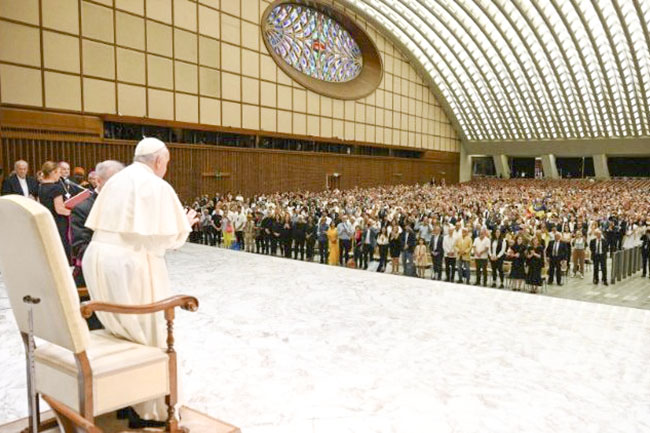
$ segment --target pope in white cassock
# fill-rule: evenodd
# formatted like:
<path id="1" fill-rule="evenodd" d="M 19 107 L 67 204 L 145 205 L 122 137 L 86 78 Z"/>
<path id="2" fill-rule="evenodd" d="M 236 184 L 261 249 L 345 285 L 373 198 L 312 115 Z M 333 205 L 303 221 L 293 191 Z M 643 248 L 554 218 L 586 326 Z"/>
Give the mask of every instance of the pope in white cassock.
<path id="1" fill-rule="evenodd" d="M 139 142 L 135 150 L 134 163 L 113 176 L 104 186 L 87 219 L 86 226 L 95 232 L 83 258 L 83 274 L 92 300 L 122 304 L 149 304 L 170 296 L 169 280 L 164 257 L 166 250 L 182 247 L 196 220 L 196 213 L 192 210 L 185 212 L 173 188 L 163 179 L 170 159 L 169 151 L 163 142 L 154 138 L 145 138 Z M 147 315 L 116 315 L 109 313 L 97 313 L 100 320 L 107 330 L 116 335 L 138 343 L 162 348 L 166 347 L 166 333 L 163 312 Z M 135 410 L 143 419 L 166 420 L 166 407 L 162 398 L 135 406 Z"/>

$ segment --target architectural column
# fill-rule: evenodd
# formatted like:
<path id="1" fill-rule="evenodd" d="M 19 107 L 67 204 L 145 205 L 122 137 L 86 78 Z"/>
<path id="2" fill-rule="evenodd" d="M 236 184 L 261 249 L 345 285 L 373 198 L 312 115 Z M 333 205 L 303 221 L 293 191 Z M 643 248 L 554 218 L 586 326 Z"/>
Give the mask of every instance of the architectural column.
<path id="1" fill-rule="evenodd" d="M 468 155 L 465 149 L 464 144 L 461 144 L 460 149 L 459 177 L 459 181 L 461 183 L 470 181 L 472 177 L 472 170 L 471 155 Z"/>
<path id="2" fill-rule="evenodd" d="M 598 154 L 593 156 L 595 176 L 598 179 L 610 179 L 610 177 L 607 160 L 607 156 L 604 154 Z"/>
<path id="3" fill-rule="evenodd" d="M 493 155 L 493 159 L 497 177 L 504 179 L 510 179 L 510 168 L 508 162 L 508 157 L 502 153 L 498 155 Z"/>
<path id="4" fill-rule="evenodd" d="M 542 162 L 542 166 L 544 178 L 551 179 L 558 179 L 559 177 L 556 162 L 556 157 L 552 154 L 546 154 L 541 157 Z"/>

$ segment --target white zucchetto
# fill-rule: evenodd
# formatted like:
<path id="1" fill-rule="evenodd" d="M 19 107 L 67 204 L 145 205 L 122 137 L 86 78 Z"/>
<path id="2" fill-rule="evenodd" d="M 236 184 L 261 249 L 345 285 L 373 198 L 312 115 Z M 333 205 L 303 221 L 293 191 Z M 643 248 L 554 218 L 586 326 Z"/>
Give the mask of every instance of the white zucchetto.
<path id="1" fill-rule="evenodd" d="M 137 145 L 135 149 L 135 157 L 140 156 L 152 154 L 166 147 L 164 143 L 160 140 L 156 138 L 150 137 L 146 137 L 141 140 Z"/>

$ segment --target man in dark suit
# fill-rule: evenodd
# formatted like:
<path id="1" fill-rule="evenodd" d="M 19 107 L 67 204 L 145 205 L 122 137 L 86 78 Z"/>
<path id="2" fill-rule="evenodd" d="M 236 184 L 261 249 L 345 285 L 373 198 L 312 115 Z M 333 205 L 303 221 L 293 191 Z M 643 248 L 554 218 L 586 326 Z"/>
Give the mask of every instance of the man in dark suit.
<path id="1" fill-rule="evenodd" d="M 377 230 L 373 226 L 373 220 L 368 220 L 366 228 L 363 230 L 361 242 L 362 242 L 362 255 L 361 260 L 363 269 L 367 269 L 369 261 L 371 262 L 374 252 L 376 244 Z"/>
<path id="2" fill-rule="evenodd" d="M 327 232 L 329 228 L 329 224 L 327 222 L 327 217 L 324 215 L 322 215 L 319 222 L 317 226 L 317 234 L 319 249 L 320 263 L 324 264 L 328 262 L 328 243 Z"/>
<path id="3" fill-rule="evenodd" d="M 108 160 L 100 163 L 96 166 L 96 171 L 98 175 L 97 181 L 98 183 L 95 192 L 88 198 L 73 208 L 70 216 L 72 235 L 72 251 L 74 267 L 73 274 L 77 287 L 85 287 L 86 285 L 83 275 L 82 268 L 82 260 L 86 249 L 93 237 L 93 231 L 85 226 L 87 218 L 102 187 L 108 180 L 112 176 L 124 168 L 123 164 L 117 161 Z M 88 325 L 91 330 L 96 329 L 101 329 L 102 325 L 94 314 L 88 320 Z"/>
<path id="4" fill-rule="evenodd" d="M 399 239 L 402 252 L 402 263 L 404 271 L 404 275 L 415 276 L 414 270 L 413 255 L 415 248 L 417 239 L 414 231 L 414 227 L 410 224 L 408 224 L 400 235 Z M 413 275 L 408 274 L 413 270 Z"/>
<path id="5" fill-rule="evenodd" d="M 568 255 L 567 246 L 561 239 L 561 232 L 555 232 L 555 238 L 549 242 L 549 244 L 546 250 L 546 256 L 549 260 L 549 269 L 548 284 L 552 284 L 554 276 L 556 276 L 557 285 L 561 286 L 561 270 L 562 262 L 567 260 Z"/>
<path id="6" fill-rule="evenodd" d="M 262 235 L 263 241 L 263 249 L 262 247 L 263 254 L 271 254 L 271 242 L 273 237 L 272 233 L 274 221 L 270 213 L 267 213 L 264 217 L 261 222 Z"/>
<path id="7" fill-rule="evenodd" d="M 2 188 L 2 195 L 16 194 L 31 198 L 36 199 L 38 195 L 38 183 L 36 179 L 27 175 L 29 168 L 28 163 L 23 160 L 15 161 L 14 168 L 14 173 L 3 181 Z"/>
<path id="8" fill-rule="evenodd" d="M 98 184 L 95 193 L 72 209 L 70 219 L 72 235 L 72 254 L 75 267 L 74 274 L 78 286 L 85 286 L 81 269 L 81 265 L 84 253 L 91 240 L 93 235 L 93 231 L 85 226 L 86 221 L 98 194 L 103 186 L 108 180 L 112 176 L 124 168 L 123 164 L 117 161 L 108 160 L 98 164 L 96 170 L 98 177 Z"/>
<path id="9" fill-rule="evenodd" d="M 432 279 L 441 280 L 442 270 L 442 266 L 444 254 L 443 243 L 443 238 L 440 226 L 436 225 L 433 230 L 430 242 L 429 247 L 432 257 L 433 270 L 432 275 Z"/>
<path id="10" fill-rule="evenodd" d="M 620 228 L 616 226 L 617 221 L 613 217 L 608 223 L 608 225 L 604 235 L 605 239 L 610 250 L 610 255 L 612 258 L 615 251 L 616 251 L 617 239 L 619 232 Z"/>
<path id="11" fill-rule="evenodd" d="M 69 163 L 65 161 L 60 161 L 58 165 L 61 176 L 59 182 L 64 191 L 64 201 L 78 194 L 83 191 L 70 177 L 70 167 Z"/>
<path id="12" fill-rule="evenodd" d="M 598 229 L 595 233 L 596 237 L 590 241 L 591 256 L 593 264 L 593 283 L 598 284 L 599 280 L 598 276 L 600 268 L 602 274 L 603 285 L 608 286 L 607 277 L 607 253 L 610 247 L 609 243 L 606 239 L 602 237 L 602 232 Z"/>
<path id="13" fill-rule="evenodd" d="M 646 226 L 646 230 L 645 234 L 641 236 L 641 240 L 642 244 L 641 243 L 642 265 L 642 276 L 645 277 L 648 273 L 648 267 L 650 260 L 650 224 Z"/>

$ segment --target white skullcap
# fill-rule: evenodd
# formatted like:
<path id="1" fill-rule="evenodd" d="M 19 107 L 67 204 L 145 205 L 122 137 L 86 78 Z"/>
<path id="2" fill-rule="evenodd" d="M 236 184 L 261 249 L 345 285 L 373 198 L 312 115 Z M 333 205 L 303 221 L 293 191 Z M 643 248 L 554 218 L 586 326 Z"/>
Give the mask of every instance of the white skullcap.
<path id="1" fill-rule="evenodd" d="M 156 138 L 150 137 L 146 137 L 140 141 L 137 145 L 135 149 L 135 156 L 149 155 L 159 151 L 160 150 L 166 148 L 165 144 L 160 140 Z"/>

